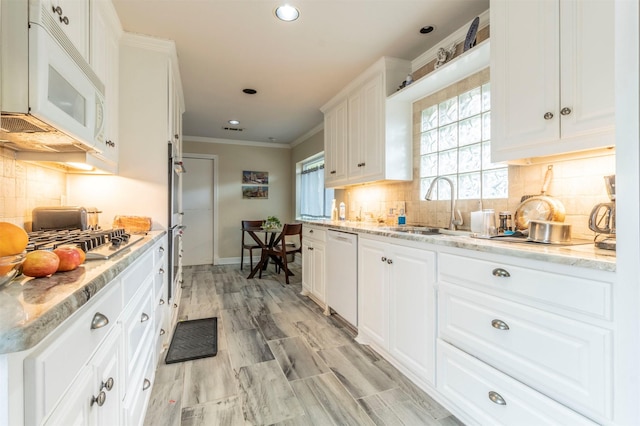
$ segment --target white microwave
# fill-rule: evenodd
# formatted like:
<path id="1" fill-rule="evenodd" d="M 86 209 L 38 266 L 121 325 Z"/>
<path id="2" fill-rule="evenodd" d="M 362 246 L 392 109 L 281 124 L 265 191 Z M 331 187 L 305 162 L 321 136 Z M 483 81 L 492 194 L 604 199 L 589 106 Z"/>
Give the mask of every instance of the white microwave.
<path id="1" fill-rule="evenodd" d="M 64 33 L 56 29 L 56 23 L 43 14 L 39 22 L 30 21 L 28 7 L 34 7 L 30 17 L 39 16 L 37 6 L 45 7 L 36 1 L 12 0 L 2 0 L 2 38 L 4 42 L 2 46 L 2 108 L 3 118 L 21 116 L 27 121 L 37 124 L 33 117 L 57 130 L 44 132 L 39 138 L 41 145 L 46 144 L 46 137 L 60 139 L 67 134 L 70 144 L 90 152 L 96 150 L 96 143 L 104 140 L 104 85 L 86 61 L 75 49 Z M 29 138 L 29 128 L 23 131 L 26 144 Z M 17 129 L 14 134 L 20 134 L 21 130 Z M 35 141 L 36 136 L 33 132 L 31 136 Z"/>
<path id="2" fill-rule="evenodd" d="M 104 96 L 92 83 L 81 68 L 72 61 L 56 41 L 49 35 L 45 29 L 33 23 L 30 28 L 29 45 L 29 100 L 30 114 L 48 123 L 83 142 L 93 145 L 97 141 L 104 141 Z"/>

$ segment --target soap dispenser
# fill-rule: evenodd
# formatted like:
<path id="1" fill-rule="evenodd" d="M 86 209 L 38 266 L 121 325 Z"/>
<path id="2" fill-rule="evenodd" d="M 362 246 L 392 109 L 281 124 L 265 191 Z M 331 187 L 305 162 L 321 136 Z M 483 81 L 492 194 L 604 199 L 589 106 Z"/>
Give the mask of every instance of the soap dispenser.
<path id="1" fill-rule="evenodd" d="M 406 223 L 406 218 L 404 209 L 400 209 L 400 212 L 398 216 L 398 225 L 405 225 Z"/>

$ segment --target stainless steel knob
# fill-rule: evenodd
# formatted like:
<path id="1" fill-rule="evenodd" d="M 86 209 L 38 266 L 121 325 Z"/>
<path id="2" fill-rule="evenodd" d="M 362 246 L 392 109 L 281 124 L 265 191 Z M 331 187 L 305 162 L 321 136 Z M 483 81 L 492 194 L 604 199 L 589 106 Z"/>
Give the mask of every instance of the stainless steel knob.
<path id="1" fill-rule="evenodd" d="M 147 314 L 143 312 L 141 316 L 141 321 L 139 322 L 145 322 L 149 320 L 149 318 L 148 314 Z"/>
<path id="2" fill-rule="evenodd" d="M 391 259 L 387 259 L 387 264 L 392 264 L 393 262 L 393 260 Z"/>
<path id="3" fill-rule="evenodd" d="M 159 248 L 159 252 L 162 253 L 164 253 L 165 249 L 163 246 L 160 246 Z"/>
<path id="4" fill-rule="evenodd" d="M 566 107 L 565 107 L 561 109 L 560 113 L 564 116 L 571 114 L 572 110 L 570 108 Z"/>
<path id="5" fill-rule="evenodd" d="M 167 333 L 166 332 L 164 329 L 163 329 L 160 330 L 160 334 L 161 336 Z"/>
<path id="6" fill-rule="evenodd" d="M 70 24 L 69 23 L 69 20 L 67 16 L 64 16 L 59 18 L 60 22 L 65 24 L 66 25 Z"/>
<path id="7" fill-rule="evenodd" d="M 101 407 L 102 406 L 103 406 L 106 400 L 106 393 L 103 391 L 99 391 L 101 392 L 97 395 L 99 396 L 92 396 L 91 405 L 96 404 Z"/>
<path id="8" fill-rule="evenodd" d="M 498 319 L 494 319 L 491 323 L 492 327 L 493 327 L 500 330 L 505 330 L 503 331 L 509 330 L 509 326 L 503 321 Z"/>
<path id="9" fill-rule="evenodd" d="M 381 257 L 381 261 L 384 262 L 388 261 L 387 260 L 387 258 L 385 257 Z"/>
<path id="10" fill-rule="evenodd" d="M 507 405 L 506 402 L 502 396 L 498 393 L 494 391 L 490 391 L 488 394 L 489 399 L 496 404 L 501 405 Z"/>
<path id="11" fill-rule="evenodd" d="M 164 299 L 160 299 L 159 304 L 160 305 L 164 305 L 165 303 Z"/>
<path id="12" fill-rule="evenodd" d="M 546 112 L 543 117 L 545 120 L 549 120 L 553 118 L 554 117 L 553 113 L 549 112 Z"/>
<path id="13" fill-rule="evenodd" d="M 103 314 L 99 312 L 96 312 L 92 320 L 91 325 L 91 329 L 98 329 L 104 327 L 109 324 L 109 319 Z"/>
<path id="14" fill-rule="evenodd" d="M 165 272 L 166 271 L 162 268 L 160 268 L 158 272 L 160 274 L 164 274 Z"/>
<path id="15" fill-rule="evenodd" d="M 62 14 L 62 10 L 60 6 L 52 6 L 52 8 L 53 12 L 61 16 Z"/>
<path id="16" fill-rule="evenodd" d="M 149 388 L 151 385 L 151 381 L 145 378 L 143 384 L 143 391 L 149 389 Z"/>
<path id="17" fill-rule="evenodd" d="M 100 389 L 102 390 L 105 389 L 110 392 L 113 388 L 114 384 L 114 380 L 111 376 L 110 378 L 108 378 L 106 382 L 103 382 Z"/>
<path id="18" fill-rule="evenodd" d="M 502 277 L 507 278 L 505 277 L 510 277 L 510 273 L 506 270 L 502 268 L 496 268 L 492 270 L 492 275 L 498 277 Z"/>

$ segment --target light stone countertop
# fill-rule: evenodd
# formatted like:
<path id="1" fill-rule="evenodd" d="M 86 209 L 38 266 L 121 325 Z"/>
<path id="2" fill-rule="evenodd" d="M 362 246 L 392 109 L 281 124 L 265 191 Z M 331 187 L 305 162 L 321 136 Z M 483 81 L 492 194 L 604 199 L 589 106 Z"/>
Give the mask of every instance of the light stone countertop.
<path id="1" fill-rule="evenodd" d="M 141 240 L 132 245 L 130 249 L 108 260 L 88 260 L 76 270 L 60 273 L 44 278 L 32 278 L 20 275 L 0 289 L 0 354 L 22 351 L 31 348 L 41 341 L 58 326 L 86 303 L 152 247 L 154 243 L 165 235 L 167 231 L 151 231 Z"/>
<path id="2" fill-rule="evenodd" d="M 508 242 L 497 239 L 483 239 L 470 237 L 469 232 L 462 231 L 457 235 L 425 235 L 393 231 L 388 228 L 397 228 L 401 226 L 392 226 L 367 222 L 358 222 L 321 220 L 317 221 L 307 220 L 302 220 L 303 223 L 354 233 L 375 235 L 412 241 L 423 242 L 440 246 L 465 249 L 488 253 L 512 256 L 522 258 L 611 272 L 616 272 L 616 262 L 615 251 L 599 249 L 591 241 L 583 240 L 585 244 L 565 245 L 546 244 L 531 242 Z M 410 224 L 405 228 L 412 228 Z"/>

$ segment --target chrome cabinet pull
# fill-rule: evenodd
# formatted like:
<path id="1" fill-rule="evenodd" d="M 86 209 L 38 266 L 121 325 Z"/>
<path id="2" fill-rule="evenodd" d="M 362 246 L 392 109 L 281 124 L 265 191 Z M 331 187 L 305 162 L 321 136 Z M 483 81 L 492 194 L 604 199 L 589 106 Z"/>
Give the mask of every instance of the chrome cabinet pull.
<path id="1" fill-rule="evenodd" d="M 494 403 L 498 405 L 507 405 L 506 402 L 502 396 L 498 393 L 494 391 L 489 391 L 488 396 L 490 400 Z"/>
<path id="2" fill-rule="evenodd" d="M 61 16 L 62 14 L 62 10 L 60 6 L 52 6 L 52 8 L 53 12 Z"/>
<path id="3" fill-rule="evenodd" d="M 160 299 L 159 304 L 160 305 L 164 305 L 165 303 L 164 299 Z"/>
<path id="4" fill-rule="evenodd" d="M 330 171 L 330 174 L 336 174 L 336 172 L 337 171 L 334 170 Z"/>
<path id="5" fill-rule="evenodd" d="M 69 20 L 67 16 L 64 16 L 59 18 L 60 22 L 65 24 L 66 25 L 70 24 L 69 23 Z"/>
<path id="6" fill-rule="evenodd" d="M 506 270 L 502 268 L 496 268 L 492 270 L 492 275 L 498 277 L 510 277 L 510 273 Z"/>
<path id="7" fill-rule="evenodd" d="M 145 377 L 143 384 L 143 391 L 148 389 L 151 385 L 151 382 L 147 379 Z"/>
<path id="8" fill-rule="evenodd" d="M 314 233 L 314 231 L 315 230 L 311 229 L 309 231 L 310 234 Z"/>
<path id="9" fill-rule="evenodd" d="M 149 320 L 149 316 L 145 313 L 143 312 L 141 316 L 141 321 L 139 322 L 145 322 Z"/>
<path id="10" fill-rule="evenodd" d="M 313 251 L 315 249 L 312 247 L 308 247 L 308 251 L 309 250 Z"/>
<path id="11" fill-rule="evenodd" d="M 505 331 L 510 329 L 508 325 L 503 321 L 498 319 L 494 319 L 491 323 L 492 327 L 497 328 L 495 329 L 503 330 Z"/>
<path id="12" fill-rule="evenodd" d="M 111 377 L 107 379 L 107 381 L 102 383 L 100 390 L 106 389 L 107 391 L 111 391 L 113 388 L 114 383 L 114 379 Z"/>
<path id="13" fill-rule="evenodd" d="M 161 336 L 165 334 L 166 332 L 163 328 L 162 330 L 161 328 L 160 333 Z"/>
<path id="14" fill-rule="evenodd" d="M 96 404 L 100 407 L 103 406 L 106 400 L 106 394 L 104 391 L 100 391 L 97 397 L 96 396 L 92 396 L 91 405 L 92 407 L 95 403 Z"/>
<path id="15" fill-rule="evenodd" d="M 554 114 L 550 112 L 546 112 L 543 116 L 543 117 L 545 120 L 549 120 L 553 118 Z"/>
<path id="16" fill-rule="evenodd" d="M 381 256 L 381 261 L 384 262 L 388 261 L 387 260 L 387 258 L 383 256 L 382 258 Z"/>
<path id="17" fill-rule="evenodd" d="M 98 329 L 104 327 L 109 324 L 109 319 L 103 314 L 99 312 L 96 312 L 92 320 L 91 325 L 91 329 Z"/>
<path id="18" fill-rule="evenodd" d="M 393 262 L 393 260 L 391 259 L 387 259 L 387 264 L 392 264 Z"/>
<path id="19" fill-rule="evenodd" d="M 565 107 L 561 109 L 560 113 L 564 116 L 571 114 L 572 111 L 571 108 Z"/>
<path id="20" fill-rule="evenodd" d="M 158 272 L 160 275 L 164 274 L 165 272 L 166 271 L 162 268 L 160 268 Z"/>
<path id="21" fill-rule="evenodd" d="M 164 253 L 165 250 L 163 246 L 160 246 L 159 248 L 159 252 L 162 253 Z"/>

